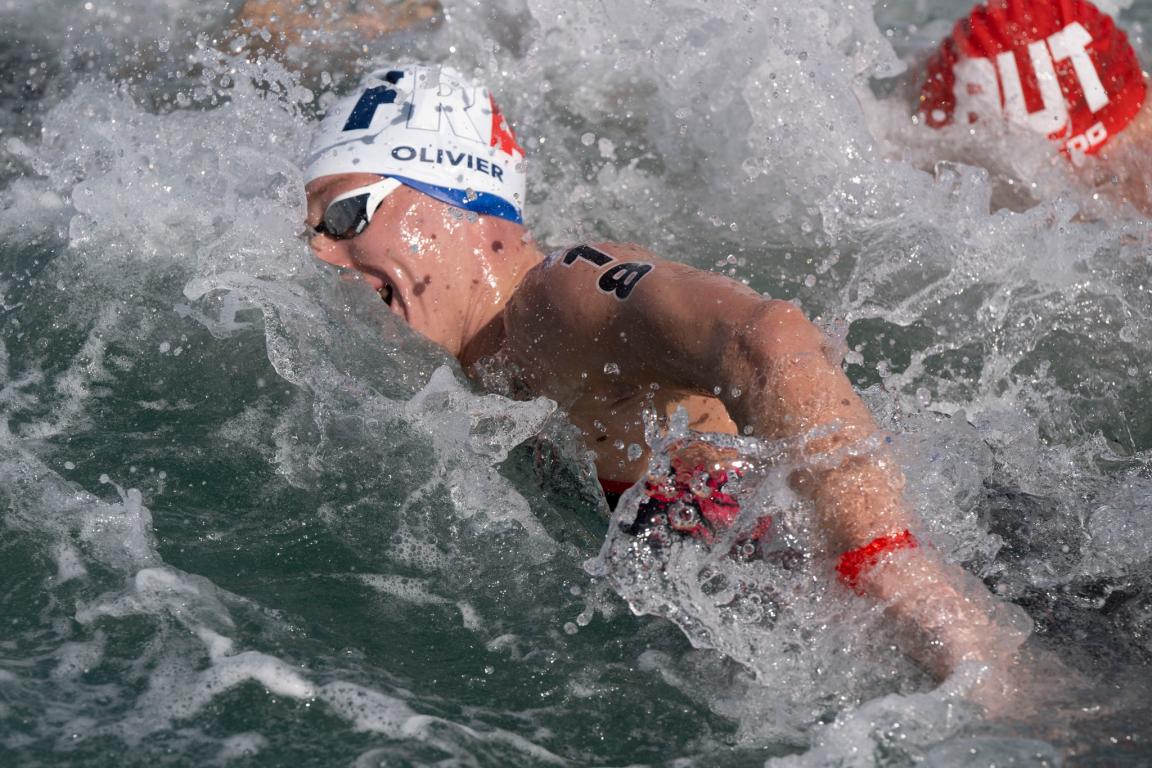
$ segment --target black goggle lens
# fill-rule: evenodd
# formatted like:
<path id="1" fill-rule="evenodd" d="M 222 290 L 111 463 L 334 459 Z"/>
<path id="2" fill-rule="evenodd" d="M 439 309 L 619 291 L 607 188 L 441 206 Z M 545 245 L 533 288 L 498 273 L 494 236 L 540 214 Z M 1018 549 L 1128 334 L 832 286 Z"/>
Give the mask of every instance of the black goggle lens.
<path id="1" fill-rule="evenodd" d="M 349 239 L 361 233 L 369 223 L 367 209 L 370 195 L 366 193 L 333 202 L 325 212 L 322 222 L 316 229 L 318 233 L 327 235 L 335 239 Z"/>

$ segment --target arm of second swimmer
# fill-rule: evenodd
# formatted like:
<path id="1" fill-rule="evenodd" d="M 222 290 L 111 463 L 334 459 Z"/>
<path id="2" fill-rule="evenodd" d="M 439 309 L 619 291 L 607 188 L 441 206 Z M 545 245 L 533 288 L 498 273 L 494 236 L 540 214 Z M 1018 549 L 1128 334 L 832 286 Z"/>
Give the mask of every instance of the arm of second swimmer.
<path id="1" fill-rule="evenodd" d="M 233 26 L 238 35 L 269 33 L 266 42 L 276 48 L 299 43 L 303 34 L 311 31 L 351 33 L 364 43 L 376 37 L 404 30 L 438 18 L 442 10 L 439 0 L 372 0 L 360 3 L 354 10 L 348 2 L 338 3 L 336 9 L 331 9 L 326 2 L 318 9 L 300 0 L 245 0 Z"/>

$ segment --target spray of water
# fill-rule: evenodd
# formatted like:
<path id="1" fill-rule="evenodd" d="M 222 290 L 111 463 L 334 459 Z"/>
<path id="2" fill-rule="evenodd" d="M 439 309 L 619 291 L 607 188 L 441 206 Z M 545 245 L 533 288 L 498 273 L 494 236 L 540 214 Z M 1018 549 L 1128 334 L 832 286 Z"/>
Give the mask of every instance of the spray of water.
<path id="1" fill-rule="evenodd" d="M 961 9 L 954 3 L 566 3 L 544 0 L 446 4 L 440 24 L 351 50 L 337 39 L 274 61 L 226 40 L 231 11 L 195 3 L 0 3 L 0 117 L 0 458 L 4 607 L 12 617 L 0 666 L 0 750 L 96 764 L 127 746 L 161 760 L 172 754 L 219 762 L 316 754 L 346 762 L 509 764 L 664 762 L 801 765 L 1056 763 L 1071 750 L 1104 759 L 1133 732 L 1147 688 L 1135 674 L 1150 648 L 1147 382 L 1151 279 L 1144 221 L 1075 186 L 1075 171 L 1051 162 L 1043 142 L 933 133 L 910 119 L 916 65 Z M 812 546 L 803 506 L 788 492 L 782 446 L 738 443 L 755 457 L 744 524 L 769 511 L 779 523 L 778 558 L 739 563 L 685 541 L 653 554 L 620 531 L 636 496 L 605 527 L 585 456 L 553 404 L 477 392 L 443 354 L 402 328 L 372 293 L 313 262 L 302 239 L 301 159 L 314 117 L 364 65 L 401 61 L 446 61 L 491 83 L 531 157 L 529 219 L 545 244 L 599 238 L 630 240 L 799 303 L 839 340 L 850 374 L 894 440 L 928 539 L 1032 616 L 1037 669 L 1079 670 L 1015 725 L 986 724 L 962 701 L 972 670 L 937 687 L 891 650 L 882 617 L 829 584 L 827 557 Z"/>

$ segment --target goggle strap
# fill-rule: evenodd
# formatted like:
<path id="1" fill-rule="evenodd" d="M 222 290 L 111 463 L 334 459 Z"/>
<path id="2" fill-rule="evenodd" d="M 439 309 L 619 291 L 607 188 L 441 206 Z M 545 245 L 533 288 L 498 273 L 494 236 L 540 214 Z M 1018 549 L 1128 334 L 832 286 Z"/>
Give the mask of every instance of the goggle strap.
<path id="1" fill-rule="evenodd" d="M 374 189 L 370 194 L 367 207 L 369 221 L 379 206 L 388 196 L 402 186 L 402 183 L 393 177 L 386 177 L 380 183 L 373 185 Z"/>

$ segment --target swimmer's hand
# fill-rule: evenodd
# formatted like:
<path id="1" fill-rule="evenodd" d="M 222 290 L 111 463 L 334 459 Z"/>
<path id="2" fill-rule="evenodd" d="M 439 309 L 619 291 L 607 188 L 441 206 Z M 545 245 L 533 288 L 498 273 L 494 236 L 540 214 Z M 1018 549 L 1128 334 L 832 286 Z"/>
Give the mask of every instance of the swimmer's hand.
<path id="1" fill-rule="evenodd" d="M 242 47 L 258 48 L 262 42 L 280 49 L 299 44 L 311 33 L 319 35 L 308 40 L 308 44 L 327 48 L 352 42 L 365 43 L 373 39 L 435 21 L 439 18 L 442 10 L 439 0 L 340 0 L 318 3 L 307 0 L 246 0 L 238 16 L 234 30 Z"/>
<path id="2" fill-rule="evenodd" d="M 917 548 L 899 553 L 861 579 L 861 591 L 886 605 L 886 612 L 901 635 L 901 647 L 942 681 L 962 668 L 975 677 L 965 697 L 983 707 L 987 715 L 994 717 L 1011 712 L 1018 698 L 1018 678 L 1023 673 L 1017 652 L 1031 631 L 1031 621 L 1020 607 L 996 600 L 975 578 L 959 567 L 946 563 L 929 548 Z"/>

